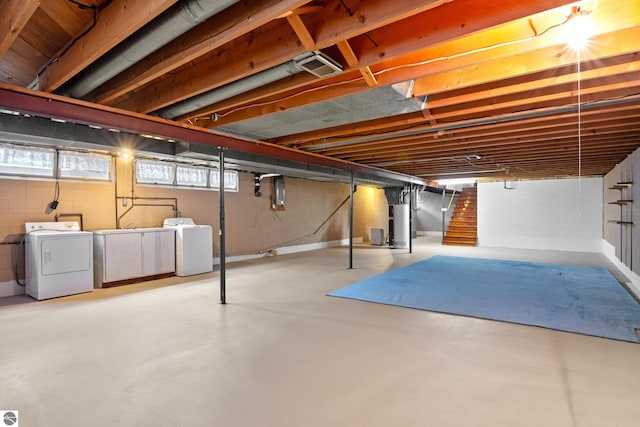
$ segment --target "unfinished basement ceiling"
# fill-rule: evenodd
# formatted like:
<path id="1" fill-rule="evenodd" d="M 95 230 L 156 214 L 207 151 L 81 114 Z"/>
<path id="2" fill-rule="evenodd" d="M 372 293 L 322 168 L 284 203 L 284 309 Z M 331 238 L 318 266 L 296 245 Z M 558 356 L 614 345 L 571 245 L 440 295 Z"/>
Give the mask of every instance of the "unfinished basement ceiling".
<path id="1" fill-rule="evenodd" d="M 5 2 L 0 33 L 0 81 L 4 88 L 27 88 L 79 98 L 99 105 L 135 113 L 148 114 L 171 111 L 175 122 L 241 137 L 248 144 L 257 140 L 296 151 L 405 174 L 426 180 L 467 177 L 509 179 L 604 175 L 640 145 L 640 3 L 635 0 L 608 0 L 573 2 L 560 0 L 484 2 L 473 0 L 342 1 L 250 0 L 240 2 L 151 0 L 147 2 L 84 0 L 84 8 L 69 0 Z M 567 31 L 580 14 L 591 20 L 589 43 L 583 50 L 574 50 L 567 45 Z M 316 54 L 330 70 L 326 77 L 315 75 L 296 65 L 298 60 Z M 190 24 L 170 25 L 176 31 L 164 38 L 153 36 L 153 29 L 180 20 L 183 15 Z M 115 65 L 106 59 L 123 56 L 129 60 L 128 66 Z M 391 85 L 410 84 L 410 91 L 397 90 Z M 109 78 L 94 79 L 95 73 Z"/>
<path id="2" fill-rule="evenodd" d="M 412 85 L 410 81 L 409 83 L 397 84 L 375 88 L 355 94 L 286 110 L 281 112 L 257 117 L 224 126 L 217 127 L 216 130 L 246 137 L 262 140 L 280 137 L 308 131 L 314 131 L 342 125 L 364 122 L 370 120 L 385 118 L 394 115 L 422 111 L 424 100 L 410 96 Z"/>

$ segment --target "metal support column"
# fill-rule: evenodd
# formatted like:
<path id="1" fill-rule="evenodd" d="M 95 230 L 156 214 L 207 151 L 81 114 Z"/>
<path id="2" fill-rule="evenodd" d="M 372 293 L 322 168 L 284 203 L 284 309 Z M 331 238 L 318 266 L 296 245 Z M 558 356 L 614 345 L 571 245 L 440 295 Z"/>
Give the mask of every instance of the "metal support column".
<path id="1" fill-rule="evenodd" d="M 410 187 L 409 198 L 409 252 L 411 255 L 412 251 L 412 241 L 413 221 L 413 212 L 414 208 L 413 203 L 413 186 L 411 183 Z"/>
<path id="2" fill-rule="evenodd" d="M 446 201 L 445 203 L 446 188 L 444 188 L 442 194 L 442 209 L 441 207 L 442 215 L 442 239 L 444 239 L 445 235 L 445 213 L 446 215 L 445 205 Z"/>
<path id="3" fill-rule="evenodd" d="M 224 203 L 225 193 L 224 189 L 225 185 L 224 174 L 225 170 L 224 155 L 224 150 L 220 147 L 219 160 L 219 194 L 220 198 L 219 205 L 219 212 L 220 216 L 219 221 L 219 235 L 220 257 L 220 304 L 226 304 L 226 279 L 225 228 L 225 207 Z"/>
<path id="4" fill-rule="evenodd" d="M 349 242 L 349 269 L 353 269 L 353 233 L 354 201 L 354 176 L 352 171 L 350 177 L 350 209 Z"/>

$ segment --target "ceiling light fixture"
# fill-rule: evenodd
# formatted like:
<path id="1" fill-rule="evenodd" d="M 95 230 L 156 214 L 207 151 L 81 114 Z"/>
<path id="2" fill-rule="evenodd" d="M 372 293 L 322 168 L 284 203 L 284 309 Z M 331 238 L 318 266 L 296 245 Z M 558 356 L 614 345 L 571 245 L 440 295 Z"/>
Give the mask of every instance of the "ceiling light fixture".
<path id="1" fill-rule="evenodd" d="M 565 29 L 565 37 L 569 46 L 576 50 L 583 49 L 586 45 L 589 38 L 592 35 L 593 31 L 591 16 L 591 11 L 582 10 L 579 6 L 573 9 L 571 14 L 567 18 Z"/>
<path id="2" fill-rule="evenodd" d="M 592 11 L 584 11 L 579 6 L 572 8 L 572 12 L 567 18 L 565 31 L 565 35 L 568 45 L 576 51 L 577 59 L 577 121 L 578 132 L 577 136 L 578 154 L 578 186 L 580 190 L 580 181 L 582 174 L 582 158 L 581 123 L 581 51 L 587 46 L 587 42 L 593 31 L 592 27 L 591 16 Z"/>

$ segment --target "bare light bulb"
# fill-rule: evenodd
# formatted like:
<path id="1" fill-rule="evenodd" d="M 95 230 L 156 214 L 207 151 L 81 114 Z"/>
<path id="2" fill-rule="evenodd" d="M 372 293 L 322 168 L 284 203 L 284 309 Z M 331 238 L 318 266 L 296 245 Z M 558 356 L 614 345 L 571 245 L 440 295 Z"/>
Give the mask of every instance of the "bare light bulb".
<path id="1" fill-rule="evenodd" d="M 565 35 L 568 45 L 574 49 L 579 50 L 585 47 L 589 38 L 592 34 L 592 30 L 591 11 L 581 11 L 579 8 L 571 13 L 567 19 L 565 31 Z"/>

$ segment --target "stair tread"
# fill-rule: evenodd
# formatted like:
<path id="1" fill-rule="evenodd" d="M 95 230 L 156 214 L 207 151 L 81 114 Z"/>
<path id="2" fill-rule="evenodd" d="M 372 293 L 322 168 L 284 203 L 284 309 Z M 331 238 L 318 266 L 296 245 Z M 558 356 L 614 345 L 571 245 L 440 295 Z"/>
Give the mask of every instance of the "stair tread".
<path id="1" fill-rule="evenodd" d="M 476 246 L 477 242 L 477 187 L 465 187 L 458 196 L 449 224 L 442 242 L 443 245 L 472 246 Z"/>

